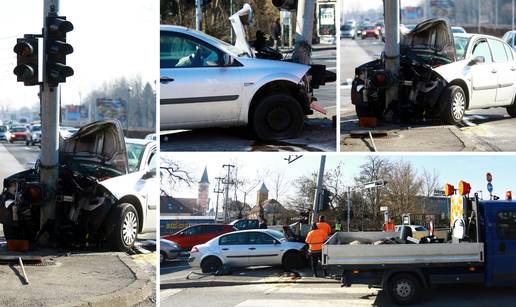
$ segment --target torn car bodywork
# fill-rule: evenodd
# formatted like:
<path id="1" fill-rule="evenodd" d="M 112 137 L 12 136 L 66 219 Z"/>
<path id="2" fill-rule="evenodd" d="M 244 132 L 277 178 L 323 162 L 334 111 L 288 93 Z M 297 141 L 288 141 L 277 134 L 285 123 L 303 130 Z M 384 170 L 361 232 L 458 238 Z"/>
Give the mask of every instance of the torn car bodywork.
<path id="1" fill-rule="evenodd" d="M 448 83 L 436 70 L 439 66 L 450 64 L 456 61 L 456 55 L 453 36 L 450 26 L 445 19 L 431 19 L 417 25 L 413 30 L 402 36 L 400 48 L 400 72 L 398 77 L 385 70 L 384 58 L 363 64 L 355 69 L 355 78 L 352 83 L 351 96 L 358 117 L 374 117 L 387 120 L 407 122 L 418 121 L 438 117 L 442 111 L 439 100 Z M 393 101 L 390 105 L 386 104 L 385 93 L 390 86 L 398 86 L 398 101 Z"/>
<path id="2" fill-rule="evenodd" d="M 101 184 L 102 181 L 128 173 L 128 164 L 121 123 L 115 120 L 105 120 L 86 125 L 69 138 L 60 140 L 60 157 L 58 179 L 55 193 L 48 193 L 39 182 L 39 167 L 18 173 L 4 179 L 4 184 L 0 202 L 4 214 L 0 214 L 1 221 L 4 225 L 6 239 L 21 239 L 33 242 L 45 235 L 51 241 L 64 245 L 105 240 L 110 232 L 110 215 L 118 200 L 110 191 Z M 40 209 L 48 201 L 48 197 L 53 195 L 54 199 L 49 199 L 56 202 L 55 220 L 50 220 L 44 225 L 40 225 Z"/>

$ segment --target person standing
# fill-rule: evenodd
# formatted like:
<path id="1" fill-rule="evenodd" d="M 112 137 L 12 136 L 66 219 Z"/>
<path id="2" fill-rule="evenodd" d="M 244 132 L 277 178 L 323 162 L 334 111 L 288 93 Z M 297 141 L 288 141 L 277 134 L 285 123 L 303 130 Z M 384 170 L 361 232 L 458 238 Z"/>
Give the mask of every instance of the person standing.
<path id="1" fill-rule="evenodd" d="M 336 224 L 335 225 L 335 232 L 339 232 L 342 231 L 342 226 L 341 221 L 342 220 L 338 219 Z"/>
<path id="2" fill-rule="evenodd" d="M 317 270 L 318 264 L 321 259 L 322 253 L 322 248 L 323 244 L 327 238 L 326 231 L 318 228 L 317 223 L 313 223 L 311 230 L 308 234 L 306 238 L 305 242 L 309 244 L 309 253 L 311 260 L 311 266 L 314 277 L 318 277 L 317 274 Z"/>
<path id="3" fill-rule="evenodd" d="M 331 227 L 325 220 L 325 216 L 323 215 L 322 214 L 319 218 L 319 222 L 317 223 L 317 227 L 322 230 L 325 231 L 327 236 L 330 236 L 331 232 L 332 232 Z"/>
<path id="4" fill-rule="evenodd" d="M 274 50 L 279 51 L 279 43 L 281 35 L 281 27 L 280 20 L 278 17 L 273 23 L 271 26 L 271 38 L 272 38 L 274 42 L 273 49 L 276 49 Z"/>
<path id="5" fill-rule="evenodd" d="M 259 229 L 266 229 L 268 228 L 266 219 L 264 218 L 262 218 L 260 223 L 259 225 Z"/>

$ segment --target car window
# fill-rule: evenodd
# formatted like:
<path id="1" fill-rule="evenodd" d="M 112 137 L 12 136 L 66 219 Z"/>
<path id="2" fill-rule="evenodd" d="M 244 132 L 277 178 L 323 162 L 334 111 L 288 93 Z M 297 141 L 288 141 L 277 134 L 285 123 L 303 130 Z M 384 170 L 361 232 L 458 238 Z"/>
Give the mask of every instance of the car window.
<path id="1" fill-rule="evenodd" d="M 210 233 L 219 232 L 223 232 L 224 228 L 223 225 L 203 225 L 201 228 L 201 233 Z"/>
<path id="2" fill-rule="evenodd" d="M 467 47 L 469 41 L 468 38 L 462 37 L 454 37 L 455 48 L 457 57 L 458 60 L 462 60 L 465 58 L 465 54 Z"/>
<path id="3" fill-rule="evenodd" d="M 497 40 L 489 39 L 489 43 L 493 52 L 493 57 L 495 62 L 502 63 L 507 62 L 507 54 L 506 54 L 503 42 Z"/>
<path id="4" fill-rule="evenodd" d="M 182 233 L 182 234 L 188 236 L 195 235 L 200 233 L 200 226 L 195 226 L 185 229 Z"/>
<path id="5" fill-rule="evenodd" d="M 149 170 L 152 171 L 154 170 L 155 171 L 157 167 L 157 160 L 156 149 L 154 148 L 151 153 L 149 158 L 148 161 L 147 165 Z"/>
<path id="6" fill-rule="evenodd" d="M 131 173 L 136 171 L 139 169 L 140 163 L 141 160 L 145 149 L 145 146 L 140 144 L 130 143 L 126 143 L 126 147 L 128 160 L 129 172 Z"/>
<path id="7" fill-rule="evenodd" d="M 243 245 L 248 244 L 247 233 L 243 232 L 245 233 L 236 233 L 223 236 L 219 239 L 219 245 Z"/>
<path id="8" fill-rule="evenodd" d="M 507 56 L 509 61 L 513 61 L 514 59 L 514 53 L 510 46 L 509 46 L 505 44 L 504 43 L 504 47 L 506 51 Z"/>
<path id="9" fill-rule="evenodd" d="M 278 240 L 280 241 L 282 240 L 286 240 L 284 233 L 276 230 L 269 230 L 268 233 Z"/>
<path id="10" fill-rule="evenodd" d="M 491 52 L 488 45 L 487 41 L 481 41 L 475 45 L 474 50 L 473 48 L 472 58 L 474 58 L 478 56 L 483 56 L 485 60 L 485 63 L 492 63 L 492 59 Z"/>
<path id="11" fill-rule="evenodd" d="M 249 244 L 274 244 L 274 238 L 264 233 L 258 232 L 249 232 Z"/>
<path id="12" fill-rule="evenodd" d="M 420 227 L 415 227 L 415 231 L 424 231 L 428 230 L 424 227 L 418 226 Z"/>
<path id="13" fill-rule="evenodd" d="M 208 67 L 219 66 L 219 58 L 217 50 L 193 39 L 182 36 L 178 36 L 171 33 L 162 32 L 160 36 L 160 68 L 177 68 L 200 67 Z"/>
<path id="14" fill-rule="evenodd" d="M 503 40 L 507 42 L 510 46 L 514 46 L 514 38 L 516 37 L 515 33 L 511 32 L 508 32 L 505 36 L 504 34 Z"/>
<path id="15" fill-rule="evenodd" d="M 505 240 L 516 240 L 516 211 L 502 211 L 497 213 L 497 218 L 496 227 L 497 233 L 500 239 Z"/>
<path id="16" fill-rule="evenodd" d="M 5 126 L 0 126 L 0 132 L 6 132 L 7 130 Z"/>

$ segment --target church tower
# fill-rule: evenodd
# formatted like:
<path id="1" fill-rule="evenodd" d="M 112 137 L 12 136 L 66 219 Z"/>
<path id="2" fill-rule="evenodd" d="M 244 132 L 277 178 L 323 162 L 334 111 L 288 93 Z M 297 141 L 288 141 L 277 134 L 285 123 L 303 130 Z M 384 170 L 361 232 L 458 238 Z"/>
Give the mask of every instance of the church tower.
<path id="1" fill-rule="evenodd" d="M 265 201 L 268 200 L 268 192 L 269 192 L 266 186 L 265 185 L 263 182 L 261 187 L 257 192 L 257 196 L 256 205 L 259 205 Z"/>
<path id="2" fill-rule="evenodd" d="M 197 206 L 198 210 L 202 212 L 204 214 L 206 214 L 208 210 L 209 200 L 209 187 L 210 183 L 208 179 L 207 167 L 205 167 L 202 177 L 199 183 L 198 184 L 198 191 Z"/>

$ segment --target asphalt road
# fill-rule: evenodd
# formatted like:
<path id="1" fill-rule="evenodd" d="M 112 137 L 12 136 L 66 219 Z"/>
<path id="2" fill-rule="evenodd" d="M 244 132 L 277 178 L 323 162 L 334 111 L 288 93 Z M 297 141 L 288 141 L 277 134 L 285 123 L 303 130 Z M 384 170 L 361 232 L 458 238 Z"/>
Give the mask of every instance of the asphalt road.
<path id="1" fill-rule="evenodd" d="M 379 137 L 373 136 L 372 140 L 368 135 L 364 137 L 352 137 L 351 134 L 360 130 L 354 107 L 351 103 L 350 92 L 351 85 L 347 82 L 354 77 L 354 67 L 377 58 L 383 50 L 384 45 L 381 41 L 372 39 L 360 40 L 342 39 L 340 43 L 342 56 L 341 65 L 341 83 L 340 87 L 341 103 L 341 117 L 340 121 L 341 129 L 341 151 L 383 151 L 414 151 L 418 152 L 433 151 L 516 151 L 516 118 L 510 118 L 507 114 L 505 108 L 497 108 L 467 111 L 462 126 L 434 124 L 425 123 L 410 125 L 399 125 L 382 123 L 371 131 L 379 130 L 387 132 L 386 136 Z"/>
<path id="2" fill-rule="evenodd" d="M 161 151 L 336 151 L 336 133 L 332 123 L 332 116 L 336 115 L 336 81 L 314 90 L 314 94 L 318 99 L 319 104 L 327 110 L 327 115 L 316 112 L 305 121 L 305 126 L 301 135 L 294 139 L 285 140 L 278 142 L 271 142 L 263 143 L 255 141 L 250 131 L 245 127 L 217 128 L 175 131 L 161 131 Z M 314 47 L 312 55 L 313 63 L 326 65 L 328 70 L 336 72 L 336 46 L 319 45 Z"/>
<path id="3" fill-rule="evenodd" d="M 15 159 L 19 164 L 7 171 L 0 171 L 0 180 L 9 175 L 15 172 L 21 171 L 25 169 L 31 168 L 39 157 L 40 150 L 39 146 L 26 146 L 24 142 L 16 142 L 12 144 L 4 142 L 0 144 L 2 151 L 4 155 L 9 155 L 8 159 Z"/>

